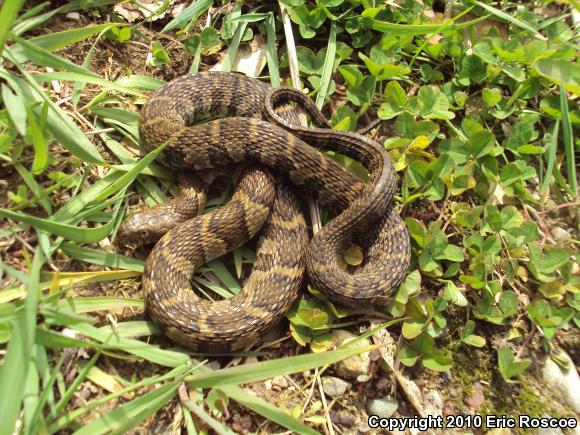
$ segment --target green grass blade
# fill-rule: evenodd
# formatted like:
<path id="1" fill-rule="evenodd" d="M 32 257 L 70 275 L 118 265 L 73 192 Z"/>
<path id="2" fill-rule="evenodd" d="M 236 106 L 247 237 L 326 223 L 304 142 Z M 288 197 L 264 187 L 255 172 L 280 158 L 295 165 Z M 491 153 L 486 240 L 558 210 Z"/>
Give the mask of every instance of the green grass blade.
<path id="1" fill-rule="evenodd" d="M 52 392 L 54 383 L 65 359 L 65 354 L 62 353 L 56 363 L 51 373 L 49 378 L 43 387 L 40 395 L 34 407 L 30 406 L 32 413 L 29 422 L 25 426 L 27 427 L 26 434 L 32 435 L 40 432 L 37 429 L 38 421 L 42 414 L 42 410 L 46 404 L 48 399 Z M 24 407 L 25 405 L 25 412 L 28 405 L 25 400 Z"/>
<path id="2" fill-rule="evenodd" d="M 23 180 L 34 195 L 39 204 L 43 207 L 48 214 L 52 214 L 52 205 L 48 196 L 43 189 L 39 186 L 34 177 L 23 165 L 19 163 L 15 163 L 14 168 L 16 169 Z"/>
<path id="3" fill-rule="evenodd" d="M 233 276 L 223 262 L 219 259 L 215 259 L 208 262 L 207 266 L 217 277 L 229 290 L 232 294 L 237 294 L 241 291 L 241 287 L 237 280 Z"/>
<path id="4" fill-rule="evenodd" d="M 119 323 L 114 326 L 109 325 L 101 327 L 100 330 L 106 333 L 114 333 L 122 338 L 147 337 L 160 334 L 160 330 L 154 323 L 146 321 L 129 321 L 127 322 Z"/>
<path id="5" fill-rule="evenodd" d="M 118 269 L 126 269 L 138 272 L 143 272 L 144 268 L 144 261 L 111 252 L 76 246 L 68 243 L 63 243 L 60 248 L 68 255 L 78 260 L 89 263 L 113 268 Z"/>
<path id="6" fill-rule="evenodd" d="M 49 162 L 48 159 L 48 144 L 45 139 L 42 131 L 36 119 L 36 116 L 28 105 L 27 112 L 28 124 L 34 150 L 34 158 L 32 168 L 32 172 L 37 175 L 43 172 L 47 167 Z"/>
<path id="7" fill-rule="evenodd" d="M 88 363 L 84 364 L 75 379 L 71 384 L 58 402 L 56 403 L 54 415 L 58 415 L 66 405 L 72 398 L 77 389 L 80 385 L 85 379 L 87 375 L 91 368 L 95 365 L 99 358 L 102 352 L 96 352 L 91 358 Z"/>
<path id="8" fill-rule="evenodd" d="M 140 299 L 135 299 L 112 297 L 73 297 L 75 298 L 59 299 L 57 305 L 60 307 L 65 308 L 79 314 L 90 312 L 114 310 L 131 307 L 136 308 L 144 308 L 144 301 Z"/>
<path id="9" fill-rule="evenodd" d="M 41 13 L 44 9 L 50 5 L 50 1 L 46 1 L 36 6 L 21 14 L 14 22 L 11 30 L 13 34 L 19 35 L 40 24 L 45 21 L 52 16 L 58 13 L 58 8 L 54 9 L 51 11 L 45 13 Z M 48 18 L 44 18 L 48 16 Z"/>
<path id="10" fill-rule="evenodd" d="M 130 170 L 126 172 L 118 179 L 111 183 L 111 185 L 104 189 L 95 199 L 96 202 L 101 201 L 123 188 L 127 187 L 142 171 L 146 167 L 155 160 L 155 159 L 160 153 L 170 142 L 167 142 L 150 152 L 137 163 Z"/>
<path id="11" fill-rule="evenodd" d="M 271 378 L 277 376 L 300 372 L 325 365 L 328 365 L 352 356 L 375 349 L 377 347 L 371 346 L 367 348 L 346 349 L 320 353 L 296 356 L 238 366 L 219 370 L 206 374 L 202 373 L 193 375 L 187 379 L 190 386 L 197 388 L 206 388 L 234 384 L 240 384 L 259 381 Z"/>
<path id="12" fill-rule="evenodd" d="M 50 99 L 45 90 L 38 86 L 33 77 L 23 68 L 20 65 L 16 64 L 19 70 L 26 80 L 26 82 L 15 76 L 6 72 L 0 71 L 0 76 L 14 84 L 13 88 L 18 88 L 27 101 L 34 102 L 45 102 L 49 105 L 47 123 L 47 127 L 59 142 L 67 149 L 80 159 L 94 163 L 102 163 L 104 160 L 93 143 L 88 139 L 84 133 L 71 118 Z"/>
<path id="13" fill-rule="evenodd" d="M 119 78 L 116 82 L 118 84 L 129 88 L 138 89 L 142 89 L 148 91 L 154 91 L 158 89 L 166 83 L 164 81 L 156 78 L 138 75 L 131 75 Z"/>
<path id="14" fill-rule="evenodd" d="M 58 32 L 55 32 L 40 36 L 29 38 L 28 41 L 40 47 L 50 51 L 58 50 L 70 45 L 84 40 L 90 37 L 114 26 L 122 27 L 127 25 L 123 23 L 117 23 L 113 24 L 109 23 L 105 23 L 96 25 L 74 28 Z"/>
<path id="15" fill-rule="evenodd" d="M 92 74 L 87 74 L 83 71 L 72 71 L 70 72 L 54 72 L 35 74 L 34 77 L 37 82 L 45 82 L 55 80 L 71 81 L 75 82 L 96 84 L 103 88 L 117 91 L 136 96 L 143 97 L 144 95 L 140 92 L 129 86 L 106 80 Z"/>
<path id="16" fill-rule="evenodd" d="M 326 55 L 325 58 L 321 75 L 320 85 L 315 102 L 318 108 L 321 109 L 328 95 L 335 61 L 336 49 L 336 28 L 334 23 L 331 23 Z"/>
<path id="17" fill-rule="evenodd" d="M 106 331 L 102 331 L 88 324 L 76 324 L 71 327 L 86 336 L 102 343 L 106 343 L 109 349 L 117 349 L 142 358 L 157 364 L 168 367 L 176 367 L 190 360 L 189 356 L 184 353 L 168 350 L 161 349 L 155 346 L 136 340 L 117 337 L 116 335 Z"/>
<path id="18" fill-rule="evenodd" d="M 28 359 L 28 366 L 27 375 L 24 382 L 25 386 L 22 403 L 23 413 L 23 425 L 26 430 L 25 433 L 30 433 L 33 425 L 34 415 L 34 410 L 40 405 L 40 397 L 39 384 L 40 382 L 38 370 L 32 358 Z M 25 364 L 24 360 L 22 363 Z"/>
<path id="19" fill-rule="evenodd" d="M 230 43 L 230 46 L 226 54 L 225 60 L 221 69 L 221 71 L 226 72 L 230 72 L 233 66 L 237 51 L 242 38 L 247 27 L 248 22 L 241 22 L 238 26 L 232 39 Z"/>
<path id="20" fill-rule="evenodd" d="M 235 433 L 226 427 L 220 422 L 215 419 L 200 406 L 196 404 L 191 400 L 188 400 L 187 403 L 188 409 L 196 415 L 209 427 L 219 435 L 235 435 Z"/>
<path id="21" fill-rule="evenodd" d="M 112 221 L 102 226 L 94 228 L 82 228 L 72 225 L 55 222 L 51 220 L 37 217 L 19 212 L 15 212 L 4 209 L 0 209 L 0 216 L 6 217 L 16 221 L 23 222 L 31 225 L 38 229 L 43 230 L 55 235 L 60 236 L 73 241 L 87 243 L 93 243 L 102 240 L 110 234 L 114 226 L 114 222 Z"/>
<path id="22" fill-rule="evenodd" d="M 20 9 L 24 5 L 24 0 L 8 0 L 4 1 L 0 10 L 0 55 L 2 54 L 5 44 L 8 38 L 9 32 L 11 28 L 13 21 L 15 20 Z"/>
<path id="23" fill-rule="evenodd" d="M 556 120 L 546 152 L 547 156 L 546 171 L 544 178 L 541 185 L 541 195 L 544 196 L 547 191 L 550 181 L 552 174 L 553 174 L 556 160 L 556 155 L 558 139 L 559 128 L 560 120 Z"/>
<path id="24" fill-rule="evenodd" d="M 546 40 L 546 38 L 542 35 L 535 29 L 527 23 L 503 11 L 497 9 L 480 1 L 476 0 L 470 0 L 477 5 L 491 14 L 520 28 L 529 32 L 539 39 Z"/>
<path id="25" fill-rule="evenodd" d="M 103 192 L 110 187 L 111 184 L 118 181 L 125 173 L 120 171 L 115 171 L 108 174 L 81 193 L 73 197 L 72 200 L 55 212 L 51 220 L 57 220 L 61 222 L 77 222 L 79 213 L 89 205 L 96 202 L 96 198 L 101 197 Z"/>
<path id="26" fill-rule="evenodd" d="M 577 196 L 577 183 L 575 161 L 572 125 L 570 119 L 567 97 L 562 83 L 560 86 L 560 103 L 562 115 L 562 133 L 565 151 L 567 167 L 568 181 L 571 186 L 571 190 L 576 198 Z"/>
<path id="27" fill-rule="evenodd" d="M 270 13 L 264 24 L 266 28 L 267 39 L 266 56 L 271 85 L 278 88 L 281 84 L 276 45 L 276 36 L 275 19 L 273 13 Z"/>
<path id="28" fill-rule="evenodd" d="M 46 1 L 42 3 L 35 6 L 28 10 L 23 12 L 18 18 L 13 21 L 13 26 L 15 26 L 23 21 L 35 16 L 36 16 L 42 12 L 46 7 L 50 5 L 50 1 Z"/>
<path id="29" fill-rule="evenodd" d="M 4 398 L 0 407 L 0 434 L 12 434 L 16 421 L 19 415 L 25 387 L 23 380 L 27 377 L 28 362 L 35 340 L 36 322 L 39 293 L 38 289 L 40 270 L 44 262 L 43 253 L 37 248 L 33 261 L 27 287 L 27 296 L 23 308 L 19 313 L 14 326 L 12 336 L 7 346 L 6 351 L 0 371 L 0 397 Z"/>
<path id="30" fill-rule="evenodd" d="M 11 89 L 6 84 L 1 84 L 1 93 L 4 106 L 12 122 L 21 136 L 26 136 L 27 114 L 26 105 L 24 97 L 21 95 L 13 93 Z"/>
<path id="31" fill-rule="evenodd" d="M 472 26 L 489 18 L 489 16 L 485 16 L 470 21 L 458 24 L 449 24 L 445 25 L 439 24 L 398 24 L 372 19 L 367 20 L 369 23 L 368 28 L 382 32 L 393 32 L 404 34 L 414 34 L 418 35 L 434 33 L 438 31 L 455 31 Z"/>
<path id="32" fill-rule="evenodd" d="M 41 66 L 50 67 L 59 70 L 63 70 L 85 74 L 91 76 L 97 76 L 95 73 L 56 55 L 51 52 L 13 34 L 12 38 L 21 49 L 24 55 L 27 59 L 36 64 Z M 12 58 L 14 58 L 14 53 L 10 51 Z"/>
<path id="33" fill-rule="evenodd" d="M 176 17 L 172 20 L 163 28 L 161 32 L 166 32 L 189 20 L 195 20 L 211 7 L 213 0 L 199 0 L 192 2 L 192 4 L 185 9 Z"/>

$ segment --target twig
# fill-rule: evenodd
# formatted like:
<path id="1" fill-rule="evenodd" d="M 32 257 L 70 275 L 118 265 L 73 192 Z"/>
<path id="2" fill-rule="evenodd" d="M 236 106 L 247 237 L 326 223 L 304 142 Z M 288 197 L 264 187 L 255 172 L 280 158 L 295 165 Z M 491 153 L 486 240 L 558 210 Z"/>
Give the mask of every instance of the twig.
<path id="1" fill-rule="evenodd" d="M 319 392 L 321 400 L 325 414 L 326 419 L 326 423 L 328 430 L 328 435 L 335 435 L 335 434 L 329 411 L 330 408 L 328 407 L 322 385 L 321 379 L 317 369 L 315 374 L 316 378 L 316 383 L 318 384 Z"/>
<path id="2" fill-rule="evenodd" d="M 522 345 L 518 351 L 515 356 L 516 359 L 519 359 L 521 356 L 524 350 L 530 342 L 531 340 L 534 336 L 536 332 L 536 329 L 533 329 L 528 335 Z"/>
<path id="3" fill-rule="evenodd" d="M 562 204 L 555 206 L 543 211 L 534 211 L 538 214 L 546 214 L 551 212 L 555 210 L 570 207 L 575 207 L 580 206 L 580 201 L 573 201 L 575 202 L 570 202 Z"/>

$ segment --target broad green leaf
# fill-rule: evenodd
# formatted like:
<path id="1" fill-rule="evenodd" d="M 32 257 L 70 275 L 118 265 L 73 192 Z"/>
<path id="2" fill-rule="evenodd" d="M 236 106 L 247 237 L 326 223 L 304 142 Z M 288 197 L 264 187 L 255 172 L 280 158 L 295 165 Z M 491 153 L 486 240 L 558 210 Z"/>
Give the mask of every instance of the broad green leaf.
<path id="1" fill-rule="evenodd" d="M 508 347 L 503 347 L 498 350 L 498 360 L 499 370 L 502 376 L 506 382 L 511 383 L 516 382 L 512 380 L 512 378 L 519 375 L 525 371 L 529 366 L 531 364 L 531 360 L 528 358 L 523 359 L 520 361 L 514 361 L 515 357 Z"/>

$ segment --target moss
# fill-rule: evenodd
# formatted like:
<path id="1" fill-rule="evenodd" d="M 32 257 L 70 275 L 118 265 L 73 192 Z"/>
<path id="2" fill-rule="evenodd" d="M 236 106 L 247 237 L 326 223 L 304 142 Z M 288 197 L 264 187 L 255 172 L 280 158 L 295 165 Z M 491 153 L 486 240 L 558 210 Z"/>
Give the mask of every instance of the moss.
<path id="1" fill-rule="evenodd" d="M 547 412 L 554 417 L 560 414 L 557 410 L 549 408 L 553 400 L 546 400 L 546 393 L 540 387 L 532 374 L 524 374 L 520 379 L 520 384 L 507 384 L 497 371 L 494 354 L 484 349 L 477 349 L 460 345 L 461 349 L 454 349 L 455 358 L 452 373 L 452 381 L 443 388 L 448 396 L 459 398 L 467 396 L 472 393 L 472 387 L 475 382 L 481 382 L 485 388 L 484 392 L 485 400 L 477 413 L 484 416 L 491 415 L 516 417 L 523 414 L 539 417 Z"/>

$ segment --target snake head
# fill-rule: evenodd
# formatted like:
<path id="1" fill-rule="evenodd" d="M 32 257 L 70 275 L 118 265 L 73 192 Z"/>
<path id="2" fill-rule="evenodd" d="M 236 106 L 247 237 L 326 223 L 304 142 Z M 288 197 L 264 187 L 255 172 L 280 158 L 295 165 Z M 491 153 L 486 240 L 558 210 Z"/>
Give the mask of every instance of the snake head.
<path id="1" fill-rule="evenodd" d="M 162 225 L 151 215 L 150 211 L 142 211 L 134 214 L 128 217 L 119 228 L 116 236 L 115 243 L 121 246 L 139 246 L 155 242 L 169 229 Z"/>

